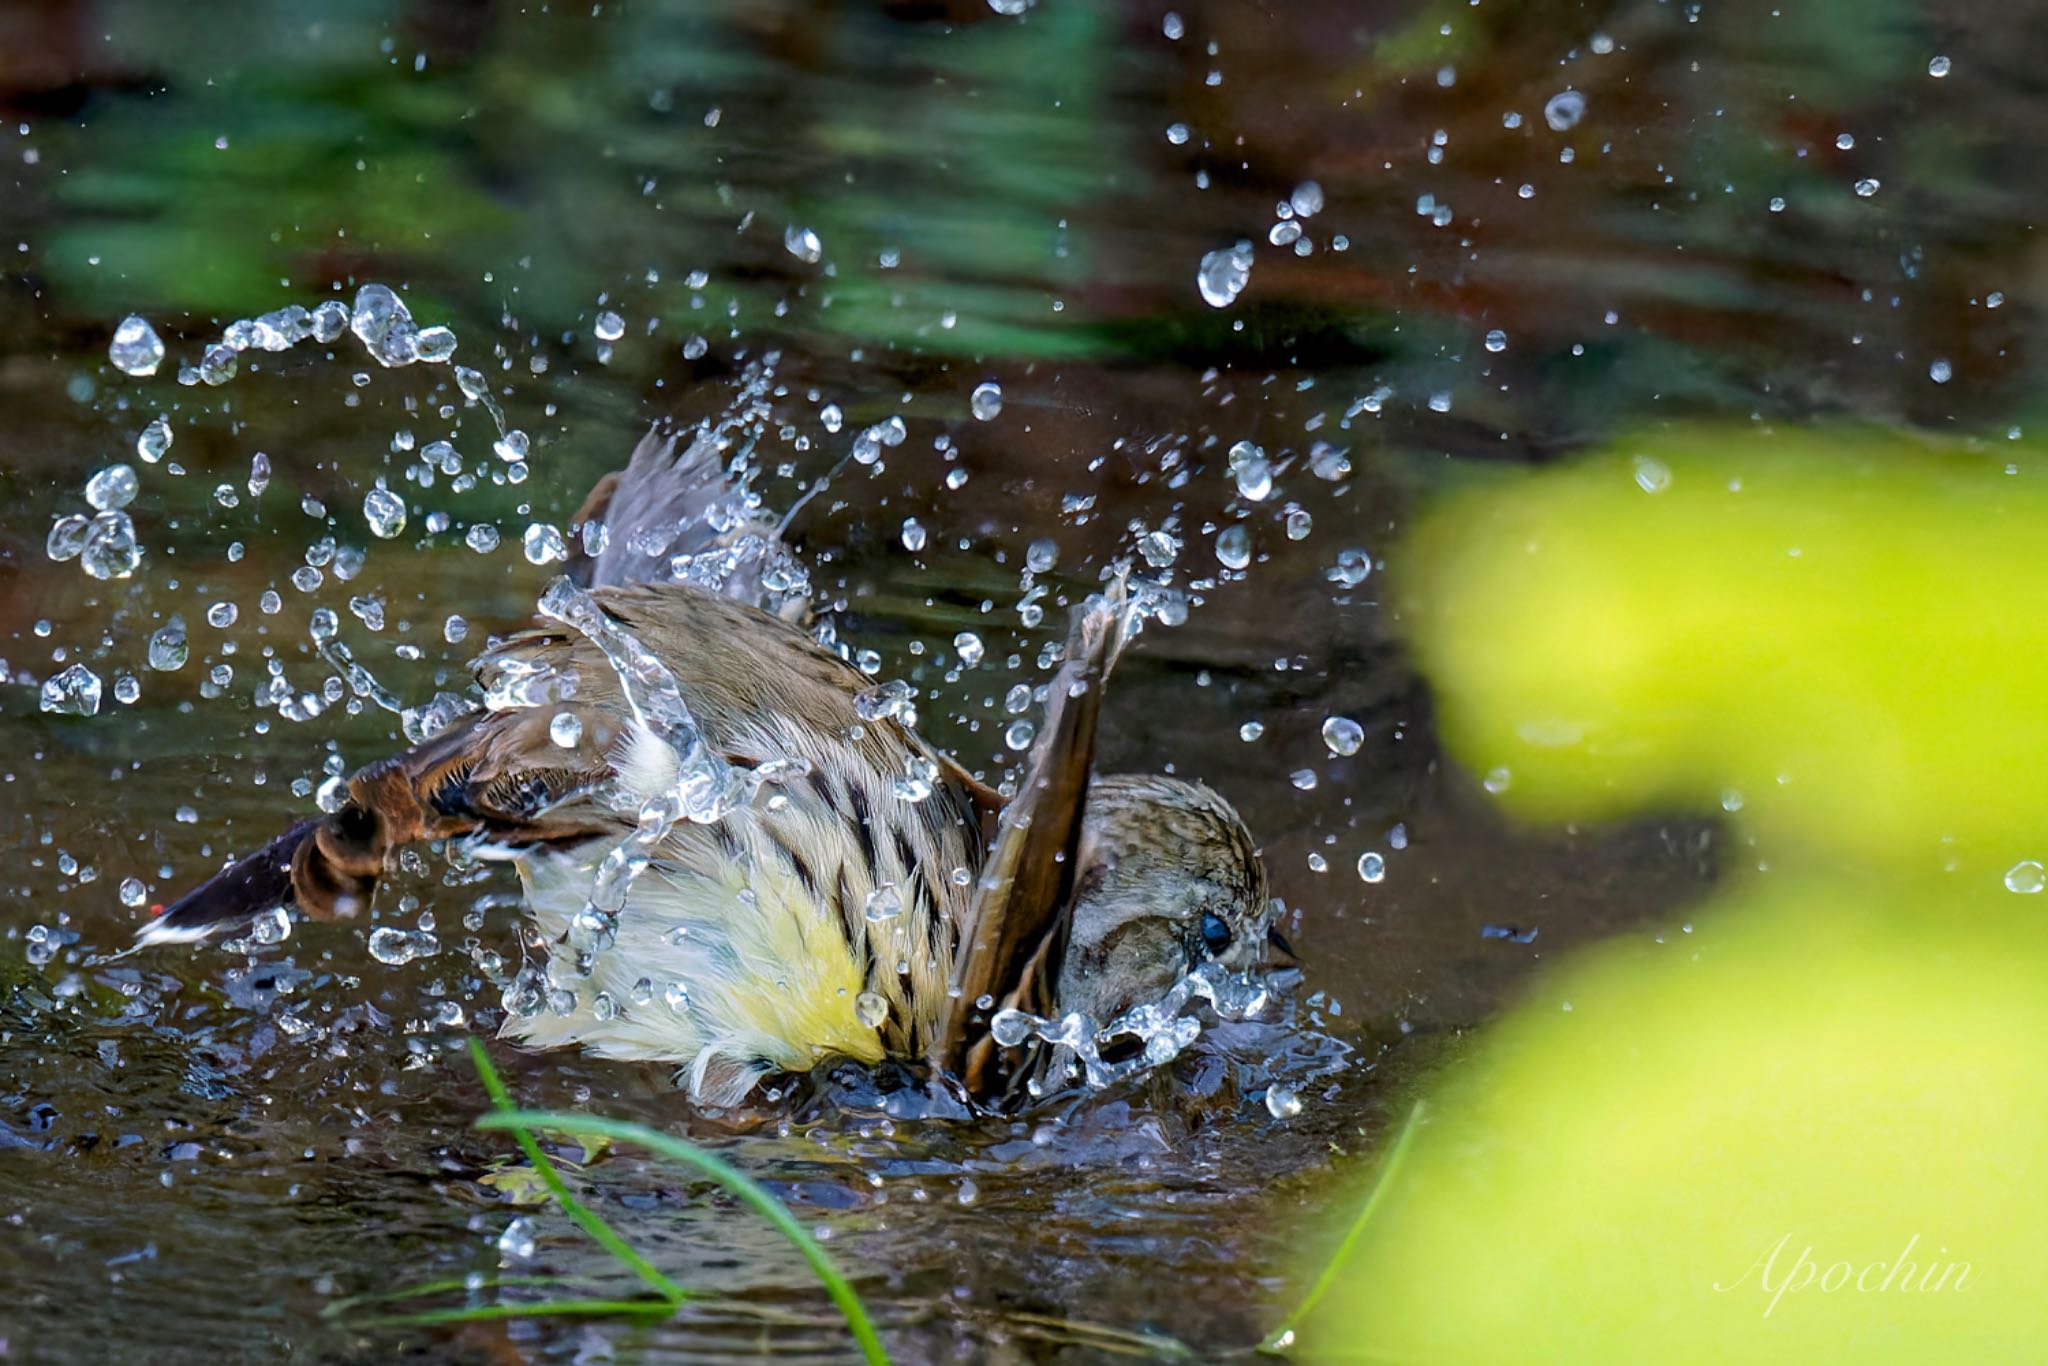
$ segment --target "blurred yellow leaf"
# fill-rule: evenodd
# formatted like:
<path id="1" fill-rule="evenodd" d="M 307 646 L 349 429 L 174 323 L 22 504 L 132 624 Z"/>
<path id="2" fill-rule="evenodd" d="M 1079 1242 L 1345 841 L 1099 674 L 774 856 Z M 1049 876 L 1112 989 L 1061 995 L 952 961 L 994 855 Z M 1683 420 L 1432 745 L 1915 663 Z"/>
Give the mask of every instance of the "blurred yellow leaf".
<path id="1" fill-rule="evenodd" d="M 1493 482 L 1447 497 L 1428 514 L 1399 557 L 1402 607 L 1418 657 L 1437 691 L 1446 743 L 1514 813 L 1545 820 L 1611 816 L 1649 809 L 1726 807 L 1761 837 L 1919 870 L 1966 864 L 1981 875 L 2048 855 L 2048 784 L 2039 780 L 2048 734 L 2048 464 L 2017 448 L 1978 452 L 1884 432 L 1781 433 L 1725 428 L 1659 432 L 1571 466 Z"/>
<path id="2" fill-rule="evenodd" d="M 1297 1333 L 1296 1348 L 1310 1361 L 1517 1362 L 2033 1361 L 2048 1349 L 2048 1075 L 2039 1053 L 2048 1032 L 2048 938 L 2030 901 L 1947 879 L 1916 885 L 1787 882 L 1701 914 L 1697 933 L 1608 945 L 1546 980 L 1440 1088 L 1335 1285 Z"/>
<path id="3" fill-rule="evenodd" d="M 479 1178 L 479 1184 L 495 1189 L 507 1203 L 522 1206 L 534 1206 L 548 1203 L 551 1194 L 543 1176 L 533 1167 L 522 1164 L 502 1166 Z"/>

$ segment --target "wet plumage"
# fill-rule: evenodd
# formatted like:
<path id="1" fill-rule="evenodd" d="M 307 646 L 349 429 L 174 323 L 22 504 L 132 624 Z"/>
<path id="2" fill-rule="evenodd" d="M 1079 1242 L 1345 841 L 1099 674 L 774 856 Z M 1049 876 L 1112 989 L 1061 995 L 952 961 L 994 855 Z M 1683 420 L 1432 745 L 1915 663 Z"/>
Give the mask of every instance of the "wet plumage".
<path id="1" fill-rule="evenodd" d="M 1263 873 L 1236 813 L 1208 788 L 1164 778 L 1087 778 L 1101 684 L 1121 642 L 1078 632 L 1070 661 L 1022 796 L 999 833 L 1000 799 L 895 718 L 858 702 L 872 683 L 797 626 L 808 610 L 801 570 L 767 516 L 721 469 L 717 441 L 706 435 L 683 451 L 653 437 L 593 494 L 583 516 L 609 523 L 609 541 L 578 569 L 596 609 L 666 668 L 707 750 L 725 765 L 774 775 L 715 820 L 673 824 L 632 882 L 603 948 L 579 952 L 575 932 L 601 861 L 634 832 L 642 805 L 676 789 L 679 751 L 646 720 L 592 633 L 545 620 L 500 642 L 474 666 L 487 704 L 415 748 L 355 775 L 340 811 L 302 824 L 183 899 L 142 934 L 146 940 L 194 938 L 284 900 L 322 918 L 361 913 L 395 849 L 422 838 L 461 841 L 477 856 L 512 860 L 550 955 L 544 971 L 514 980 L 503 1034 L 534 1047 L 577 1044 L 603 1057 L 674 1062 L 700 1101 L 733 1105 L 767 1074 L 805 1070 L 827 1057 L 968 1060 L 984 1091 L 993 1089 L 980 986 L 1002 986 L 1005 1003 L 1109 1016 L 1158 994 L 1204 956 L 1249 967 L 1268 920 Z"/>

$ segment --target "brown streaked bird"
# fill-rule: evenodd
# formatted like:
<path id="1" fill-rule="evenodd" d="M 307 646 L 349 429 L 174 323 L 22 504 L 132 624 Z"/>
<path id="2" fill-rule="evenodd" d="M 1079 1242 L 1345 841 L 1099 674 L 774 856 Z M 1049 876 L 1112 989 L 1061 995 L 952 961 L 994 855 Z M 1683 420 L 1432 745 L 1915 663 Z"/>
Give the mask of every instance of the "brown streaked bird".
<path id="1" fill-rule="evenodd" d="M 724 468 L 720 435 L 706 428 L 684 449 L 657 431 L 594 490 L 578 520 L 606 528 L 549 597 L 553 616 L 496 644 L 473 666 L 485 703 L 414 748 L 357 772 L 339 811 L 305 820 L 176 902 L 138 934 L 142 943 L 201 940 L 286 903 L 320 919 L 360 915 L 401 846 L 439 838 L 514 864 L 550 955 L 507 987 L 504 1037 L 538 1047 L 578 1044 L 600 1057 L 673 1062 L 699 1102 L 734 1106 L 768 1075 L 807 1070 L 826 1058 L 928 1060 L 984 1098 L 1015 1090 L 1026 1055 L 994 1046 L 985 999 L 1046 1014 L 1082 1011 L 1100 1023 L 1159 996 L 1201 961 L 1247 971 L 1262 957 L 1272 927 L 1265 876 L 1248 831 L 1226 800 L 1200 784 L 1163 776 L 1089 776 L 1103 687 L 1125 639 L 1119 598 L 1095 598 L 1080 612 L 1019 797 L 1008 803 L 918 736 L 865 678 L 802 629 L 809 610 L 805 573 L 752 493 Z M 622 904 L 598 907 L 595 885 L 627 871 Z M 694 799 L 697 819 L 661 820 Z"/>

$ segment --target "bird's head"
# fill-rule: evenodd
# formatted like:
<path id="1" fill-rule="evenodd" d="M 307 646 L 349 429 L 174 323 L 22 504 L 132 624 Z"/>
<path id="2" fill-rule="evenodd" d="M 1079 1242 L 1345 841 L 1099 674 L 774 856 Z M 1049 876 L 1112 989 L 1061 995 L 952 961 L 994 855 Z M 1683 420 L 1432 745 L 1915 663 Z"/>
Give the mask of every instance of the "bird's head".
<path id="1" fill-rule="evenodd" d="M 1274 938 L 1266 875 L 1248 830 L 1229 803 L 1207 786 L 1164 776 L 1115 775 L 1094 779 L 1088 790 L 1075 872 L 1071 926 L 1058 973 L 1057 998 L 1060 1012 L 1081 1011 L 1101 1025 L 1132 1007 L 1159 999 L 1193 967 L 1212 960 L 1233 971 L 1247 971 L 1267 955 Z"/>

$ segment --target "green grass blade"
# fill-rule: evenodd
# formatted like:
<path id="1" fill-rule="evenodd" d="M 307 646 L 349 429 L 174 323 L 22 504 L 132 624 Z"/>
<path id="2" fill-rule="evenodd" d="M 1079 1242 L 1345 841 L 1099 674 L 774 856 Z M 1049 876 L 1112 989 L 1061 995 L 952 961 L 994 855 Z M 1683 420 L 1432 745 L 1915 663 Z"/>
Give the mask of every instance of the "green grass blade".
<path id="1" fill-rule="evenodd" d="M 1359 1210 L 1345 1236 L 1300 1304 L 1261 1343 L 1258 1349 L 1261 1353 L 1280 1354 L 1289 1344 L 1293 1334 L 1332 1286 L 1393 1183 L 1424 1115 L 1425 1103 L 1418 1101 L 1389 1151 L 1371 1190 Z"/>
<path id="2" fill-rule="evenodd" d="M 520 1148 L 569 1218 L 672 1305 L 687 1299 L 688 1292 L 655 1267 L 597 1215 L 571 1193 L 527 1126 L 516 1124 L 493 1125 L 479 1122 L 479 1127 L 509 1129 Z M 517 1113 L 508 1092 L 481 1042 L 472 1036 L 468 1042 L 473 1063 L 499 1114 Z"/>
<path id="3" fill-rule="evenodd" d="M 558 1129 L 573 1135 L 591 1134 L 631 1143 L 704 1173 L 755 1211 L 796 1246 L 843 1315 L 870 1366 L 885 1366 L 889 1359 L 860 1298 L 817 1241 L 776 1197 L 743 1173 L 716 1156 L 693 1145 L 635 1123 L 562 1112 L 502 1110 L 479 1117 L 477 1127 L 490 1130 Z"/>

